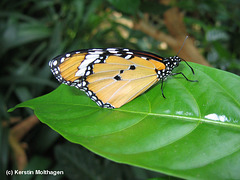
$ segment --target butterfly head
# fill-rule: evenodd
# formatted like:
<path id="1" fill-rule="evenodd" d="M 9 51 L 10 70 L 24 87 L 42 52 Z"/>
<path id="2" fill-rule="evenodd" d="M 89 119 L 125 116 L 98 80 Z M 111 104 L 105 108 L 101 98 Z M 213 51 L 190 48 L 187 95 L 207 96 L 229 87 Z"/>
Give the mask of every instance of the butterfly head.
<path id="1" fill-rule="evenodd" d="M 174 69 L 175 67 L 179 66 L 179 63 L 183 60 L 181 58 L 177 56 L 172 56 L 174 57 L 169 57 L 164 59 L 163 62 L 165 63 L 166 69 L 170 70 L 170 71 Z"/>
<path id="2" fill-rule="evenodd" d="M 180 62 L 182 61 L 186 63 L 186 64 L 191 70 L 194 75 L 194 71 L 193 69 L 187 62 L 187 61 L 177 56 L 172 56 L 174 57 L 170 57 L 163 60 L 164 63 L 165 61 L 165 64 L 168 69 L 172 70 L 176 67 L 178 67 Z"/>

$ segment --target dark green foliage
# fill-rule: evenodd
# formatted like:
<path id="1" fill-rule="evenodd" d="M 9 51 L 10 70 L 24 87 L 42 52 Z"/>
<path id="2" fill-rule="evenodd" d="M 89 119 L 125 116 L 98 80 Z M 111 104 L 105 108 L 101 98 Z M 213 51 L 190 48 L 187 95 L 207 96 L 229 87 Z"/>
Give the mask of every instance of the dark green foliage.
<path id="1" fill-rule="evenodd" d="M 136 14 L 139 9 L 140 1 L 141 0 L 108 0 L 108 2 L 110 2 L 114 7 L 115 8 L 118 10 L 120 10 L 122 12 L 133 15 Z"/>
<path id="2" fill-rule="evenodd" d="M 177 5 L 182 9 L 185 9 L 186 11 L 185 21 L 188 27 L 192 27 L 188 31 L 192 37 L 199 40 L 198 45 L 199 47 L 204 49 L 203 53 L 209 62 L 215 67 L 233 72 L 240 75 L 240 43 L 239 45 L 240 37 L 238 34 L 240 33 L 240 22 L 238 17 L 240 16 L 240 11 L 237 9 L 240 8 L 240 2 L 236 0 L 231 2 L 214 0 L 210 1 L 206 0 L 200 0 L 194 1 L 189 0 L 185 1 L 179 1 Z"/>
<path id="3" fill-rule="evenodd" d="M 153 177 L 158 176 L 160 177 L 163 176 L 157 173 L 133 167 L 127 165 L 119 164 L 113 162 L 96 155 L 91 152 L 80 146 L 75 144 L 66 143 L 59 145 L 55 148 L 55 156 L 57 160 L 57 166 L 65 172 L 68 179 L 97 179 L 101 180 L 112 179 L 119 179 L 130 180 L 135 179 L 144 180 Z"/>

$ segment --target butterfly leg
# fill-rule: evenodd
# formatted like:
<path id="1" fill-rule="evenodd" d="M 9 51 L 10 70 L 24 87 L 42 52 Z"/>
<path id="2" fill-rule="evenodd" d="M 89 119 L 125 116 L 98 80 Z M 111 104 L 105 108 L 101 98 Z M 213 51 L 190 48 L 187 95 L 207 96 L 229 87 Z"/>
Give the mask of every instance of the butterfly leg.
<path id="1" fill-rule="evenodd" d="M 161 85 L 161 90 L 163 98 L 165 98 L 166 100 L 166 98 L 163 92 L 163 79 Z"/>
<path id="2" fill-rule="evenodd" d="M 188 81 L 193 82 L 198 82 L 198 80 L 191 80 L 186 77 L 182 72 L 178 72 L 180 73 L 173 73 L 171 74 L 172 76 L 180 74 Z"/>

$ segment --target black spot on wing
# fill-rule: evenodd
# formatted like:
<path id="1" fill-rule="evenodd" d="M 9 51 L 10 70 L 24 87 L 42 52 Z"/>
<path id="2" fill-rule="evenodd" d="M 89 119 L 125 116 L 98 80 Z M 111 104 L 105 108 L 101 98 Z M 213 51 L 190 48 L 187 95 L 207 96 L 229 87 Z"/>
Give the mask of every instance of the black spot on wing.
<path id="1" fill-rule="evenodd" d="M 120 81 L 121 80 L 121 76 L 120 75 L 116 75 L 114 78 L 115 80 Z"/>
<path id="2" fill-rule="evenodd" d="M 135 65 L 131 65 L 130 67 L 129 65 L 129 70 L 135 70 L 136 69 Z"/>

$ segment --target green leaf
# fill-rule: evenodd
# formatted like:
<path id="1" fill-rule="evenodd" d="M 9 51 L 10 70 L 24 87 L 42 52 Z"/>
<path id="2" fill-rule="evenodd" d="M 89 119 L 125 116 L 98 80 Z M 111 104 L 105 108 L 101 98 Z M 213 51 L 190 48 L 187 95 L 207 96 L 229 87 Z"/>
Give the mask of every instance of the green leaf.
<path id="1" fill-rule="evenodd" d="M 59 166 L 64 172 L 66 176 L 70 179 L 76 180 L 77 179 L 95 179 L 98 175 L 102 173 L 100 170 L 103 170 L 102 166 L 99 161 L 99 160 L 95 158 L 93 154 L 88 154 L 87 150 L 81 149 L 80 146 L 65 144 L 63 145 L 58 145 L 55 149 L 55 155 Z"/>
<path id="2" fill-rule="evenodd" d="M 140 5 L 140 8 L 142 12 L 147 13 L 154 14 L 163 15 L 165 11 L 169 9 L 171 7 L 166 5 L 165 5 L 158 3 L 160 2 L 154 1 L 142 1 Z"/>
<path id="3" fill-rule="evenodd" d="M 136 13 L 136 12 L 138 9 L 140 5 L 140 1 L 138 0 L 108 0 L 115 8 L 125 13 L 132 14 Z"/>
<path id="4" fill-rule="evenodd" d="M 29 161 L 27 165 L 24 170 L 27 172 L 29 172 L 29 174 L 24 174 L 20 176 L 18 176 L 18 180 L 28 180 L 33 179 L 34 176 L 38 176 L 36 172 L 37 171 L 48 170 L 51 163 L 51 160 L 42 156 L 33 156 Z"/>
<path id="5" fill-rule="evenodd" d="M 42 39 L 43 39 L 49 36 L 51 32 L 44 24 L 30 23 L 29 24 L 25 23 L 22 23 L 18 24 L 8 24 L 2 36 L 3 42 L 2 44 L 4 44 L 3 49 L 0 50 L 0 53 L 2 53 L 12 48 L 23 45 L 27 43 L 28 43 Z"/>
<path id="6" fill-rule="evenodd" d="M 165 83 L 164 89 L 165 99 L 161 96 L 161 85 L 158 84 L 142 95 L 129 103 L 118 109 L 103 109 L 99 107 L 84 94 L 76 88 L 62 85 L 54 91 L 44 96 L 24 102 L 11 109 L 11 111 L 18 107 L 28 107 L 32 108 L 39 119 L 58 132 L 67 139 L 72 142 L 80 144 L 98 154 L 114 161 L 137 166 L 171 175 L 189 179 L 240 179 L 239 169 L 240 165 L 240 94 L 240 80 L 239 76 L 223 71 L 212 68 L 190 63 L 195 71 L 194 77 L 190 70 L 183 62 L 174 72 L 182 72 L 190 79 L 196 79 L 200 82 L 189 82 L 180 76 L 170 77 Z"/>

